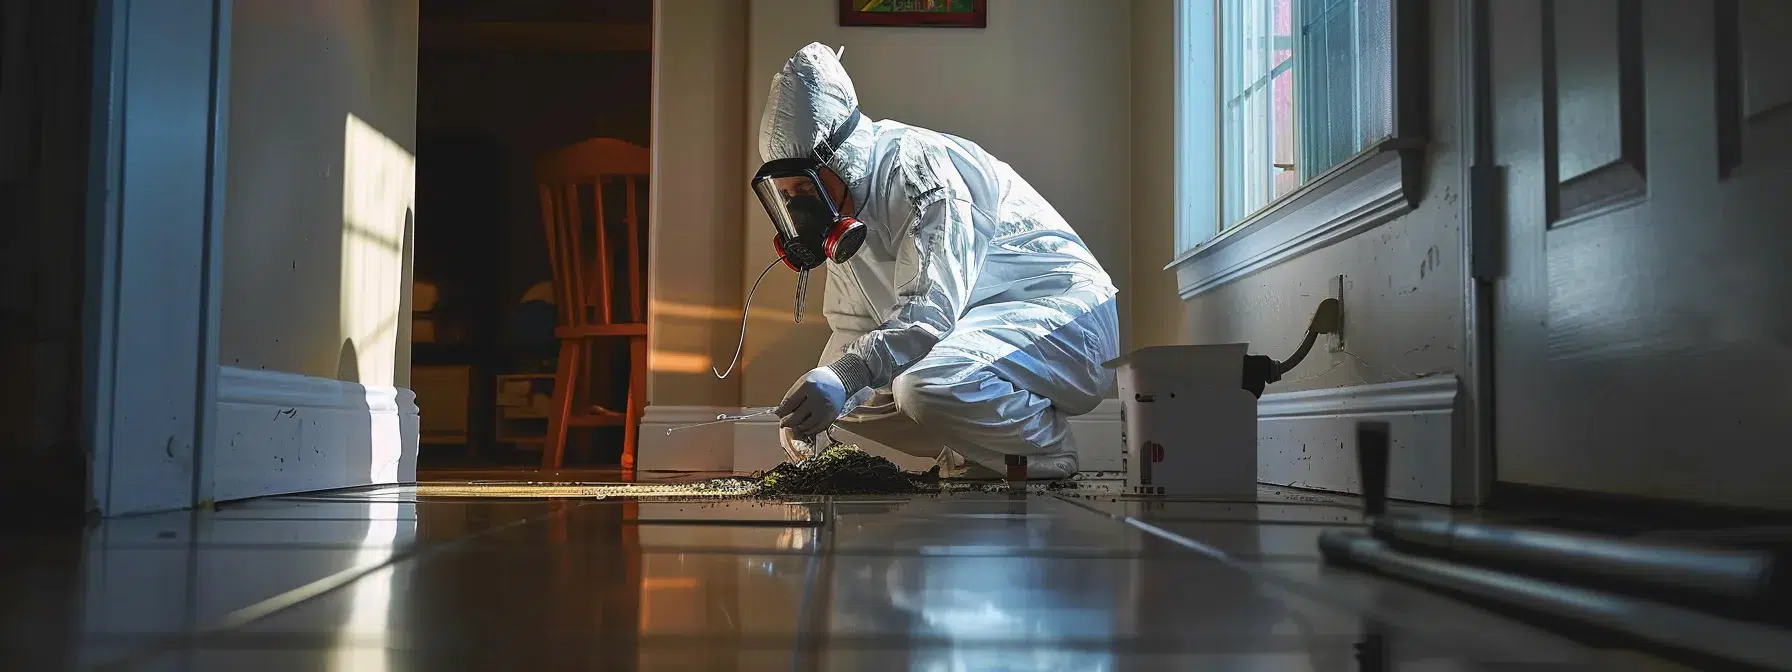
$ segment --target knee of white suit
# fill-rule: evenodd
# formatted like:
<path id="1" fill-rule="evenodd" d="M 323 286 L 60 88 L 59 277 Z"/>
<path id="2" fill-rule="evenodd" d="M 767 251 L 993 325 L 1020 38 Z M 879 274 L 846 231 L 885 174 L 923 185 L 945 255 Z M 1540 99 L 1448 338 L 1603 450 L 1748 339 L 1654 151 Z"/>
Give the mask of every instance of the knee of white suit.
<path id="1" fill-rule="evenodd" d="M 1043 454 L 1061 449 L 1068 433 L 1064 415 L 1051 409 L 1047 400 L 995 379 L 989 371 L 969 371 L 937 367 L 925 370 L 915 369 L 898 376 L 892 383 L 892 393 L 897 408 L 913 421 L 936 435 L 948 438 L 948 442 L 971 443 L 986 449 L 1007 454 Z"/>
<path id="2" fill-rule="evenodd" d="M 951 415 L 950 406 L 964 403 L 950 395 L 950 389 L 934 380 L 909 372 L 897 376 L 892 383 L 891 392 L 897 408 L 919 425 L 940 429 L 949 429 L 942 420 L 941 411 Z"/>

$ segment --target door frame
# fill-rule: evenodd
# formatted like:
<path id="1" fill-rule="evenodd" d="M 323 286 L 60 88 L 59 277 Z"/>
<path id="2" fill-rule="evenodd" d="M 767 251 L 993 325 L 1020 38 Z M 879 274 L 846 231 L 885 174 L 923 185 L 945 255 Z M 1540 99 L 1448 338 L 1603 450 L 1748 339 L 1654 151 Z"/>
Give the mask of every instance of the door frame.
<path id="1" fill-rule="evenodd" d="M 1461 236 L 1463 299 L 1463 342 L 1458 369 L 1461 388 L 1457 439 L 1472 470 L 1457 470 L 1458 478 L 1471 481 L 1456 484 L 1472 494 L 1469 500 L 1479 506 L 1487 503 L 1494 487 L 1495 476 L 1493 335 L 1495 298 L 1500 277 L 1499 239 L 1503 231 L 1497 207 L 1503 195 L 1499 169 L 1491 163 L 1493 155 L 1489 67 L 1488 0 L 1461 0 L 1457 8 L 1458 147 L 1462 148 L 1465 169 L 1461 203 L 1464 228 Z"/>
<path id="2" fill-rule="evenodd" d="M 189 508 L 211 502 L 218 362 L 229 64 L 231 0 L 100 0 L 96 5 L 91 126 L 85 223 L 83 405 L 89 473 L 86 509 L 103 516 Z"/>

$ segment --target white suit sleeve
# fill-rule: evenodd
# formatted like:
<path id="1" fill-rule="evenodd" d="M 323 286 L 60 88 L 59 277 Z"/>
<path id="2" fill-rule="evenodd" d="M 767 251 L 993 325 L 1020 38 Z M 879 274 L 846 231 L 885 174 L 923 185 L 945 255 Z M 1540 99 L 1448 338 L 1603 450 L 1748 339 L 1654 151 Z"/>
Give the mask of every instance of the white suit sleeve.
<path id="1" fill-rule="evenodd" d="M 897 375 L 927 354 L 953 327 L 968 308 L 987 251 L 988 237 L 980 233 L 973 218 L 975 210 L 955 169 L 940 149 L 929 147 L 914 150 L 913 157 L 904 156 L 905 197 L 914 205 L 915 218 L 897 255 L 896 305 L 880 326 L 858 338 L 830 367 L 839 375 L 850 395 L 864 388 L 878 389 L 890 384 Z"/>
<path id="2" fill-rule="evenodd" d="M 844 354 L 850 346 L 865 334 L 877 328 L 881 324 L 883 316 L 877 314 L 863 299 L 851 266 L 829 263 L 826 267 L 825 295 L 823 299 L 823 314 L 831 333 L 827 346 L 821 353 L 817 366 L 825 366 Z"/>

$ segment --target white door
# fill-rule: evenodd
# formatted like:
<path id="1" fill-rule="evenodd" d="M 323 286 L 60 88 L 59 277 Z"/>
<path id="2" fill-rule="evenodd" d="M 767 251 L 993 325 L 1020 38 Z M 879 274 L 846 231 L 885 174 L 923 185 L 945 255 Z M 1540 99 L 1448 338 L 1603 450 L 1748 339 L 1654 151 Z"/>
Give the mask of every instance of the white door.
<path id="1" fill-rule="evenodd" d="M 1489 3 L 1493 161 L 1504 168 L 1504 272 L 1498 288 L 1494 334 L 1496 478 L 1502 482 L 1714 504 L 1792 509 L 1792 0 L 1494 0 Z"/>

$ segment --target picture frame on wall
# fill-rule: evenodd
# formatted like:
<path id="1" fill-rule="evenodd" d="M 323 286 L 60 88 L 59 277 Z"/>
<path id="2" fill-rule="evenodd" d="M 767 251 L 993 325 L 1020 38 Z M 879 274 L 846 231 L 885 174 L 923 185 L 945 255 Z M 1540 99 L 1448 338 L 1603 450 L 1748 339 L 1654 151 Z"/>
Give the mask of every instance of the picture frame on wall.
<path id="1" fill-rule="evenodd" d="M 839 25 L 844 26 L 984 28 L 987 23 L 987 0 L 840 0 Z"/>

